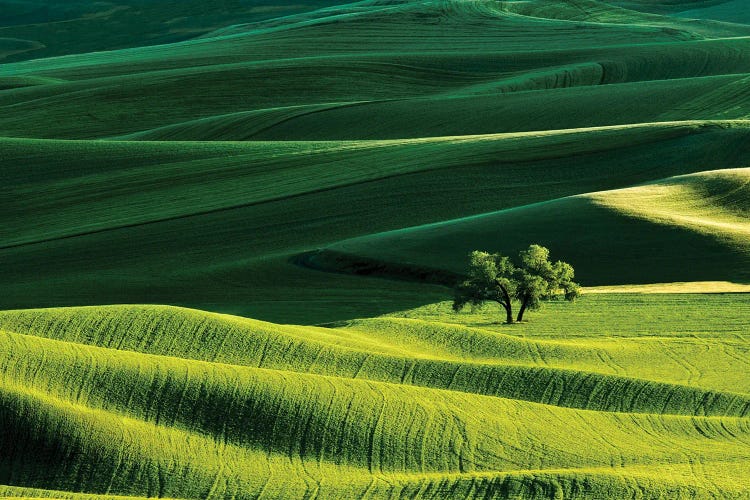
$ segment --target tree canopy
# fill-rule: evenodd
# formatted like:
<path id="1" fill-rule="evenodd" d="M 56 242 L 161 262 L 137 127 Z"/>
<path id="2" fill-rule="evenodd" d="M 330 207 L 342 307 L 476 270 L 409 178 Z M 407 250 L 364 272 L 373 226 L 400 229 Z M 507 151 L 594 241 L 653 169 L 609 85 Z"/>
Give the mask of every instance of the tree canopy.
<path id="1" fill-rule="evenodd" d="M 467 305 L 478 306 L 490 301 L 500 304 L 506 312 L 506 323 L 513 323 L 513 302 L 518 301 L 520 308 L 515 321 L 522 321 L 526 310 L 537 310 L 543 301 L 561 297 L 570 302 L 580 296 L 580 285 L 574 282 L 574 268 L 569 264 L 562 261 L 550 262 L 549 257 L 549 249 L 533 243 L 527 249 L 520 252 L 516 264 L 508 256 L 480 251 L 473 251 L 469 256 L 469 267 L 467 279 L 456 286 L 453 308 L 457 312 Z"/>

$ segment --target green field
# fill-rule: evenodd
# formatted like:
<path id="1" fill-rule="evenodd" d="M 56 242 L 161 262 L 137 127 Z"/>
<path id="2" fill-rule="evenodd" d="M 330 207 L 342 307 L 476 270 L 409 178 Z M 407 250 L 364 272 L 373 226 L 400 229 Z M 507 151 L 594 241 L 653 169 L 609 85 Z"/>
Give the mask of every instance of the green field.
<path id="1" fill-rule="evenodd" d="M 750 308 L 744 295 L 661 295 L 659 299 L 625 294 L 586 297 L 569 309 L 559 303 L 527 325 L 495 325 L 485 313 L 451 314 L 447 303 L 375 318 L 342 322 L 322 328 L 282 325 L 237 317 L 164 306 L 114 306 L 13 311 L 0 314 L 2 411 L 6 432 L 0 440 L 0 466 L 5 482 L 46 490 L 190 498 L 212 496 L 427 497 L 632 497 L 744 496 L 750 486 L 746 473 L 750 456 L 750 388 L 747 336 Z M 0 491 L 9 496 L 43 494 L 29 489 L 8 486 Z M 710 307 L 713 320 L 703 316 Z"/>
<path id="2" fill-rule="evenodd" d="M 105 1 L 0 0 L 0 496 L 70 498 L 120 497 L 153 498 L 750 498 L 750 105 L 750 7 L 746 0 L 407 0 L 219 1 L 129 0 Z M 493 307 L 453 314 L 450 287 L 465 271 L 470 250 L 515 253 L 535 242 L 574 266 L 585 293 L 575 303 L 551 302 L 513 326 Z"/>

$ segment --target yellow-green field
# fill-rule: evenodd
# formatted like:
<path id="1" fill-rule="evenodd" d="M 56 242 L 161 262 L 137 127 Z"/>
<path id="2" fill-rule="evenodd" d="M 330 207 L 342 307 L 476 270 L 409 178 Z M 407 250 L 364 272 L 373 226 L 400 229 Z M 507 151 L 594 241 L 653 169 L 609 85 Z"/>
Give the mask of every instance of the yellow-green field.
<path id="1" fill-rule="evenodd" d="M 532 323 L 507 326 L 493 323 L 493 310 L 455 315 L 447 303 L 376 318 L 349 321 L 323 327 L 283 325 L 187 309 L 159 306 L 114 306 L 1 312 L 0 317 L 2 411 L 4 430 L 0 443 L 4 495 L 65 497 L 70 491 L 142 497 L 295 497 L 344 498 L 415 497 L 664 498 L 717 496 L 737 499 L 750 493 L 750 360 L 747 341 L 750 307 L 743 295 L 665 295 L 658 300 L 639 295 L 587 296 L 569 310 L 555 303 Z"/>

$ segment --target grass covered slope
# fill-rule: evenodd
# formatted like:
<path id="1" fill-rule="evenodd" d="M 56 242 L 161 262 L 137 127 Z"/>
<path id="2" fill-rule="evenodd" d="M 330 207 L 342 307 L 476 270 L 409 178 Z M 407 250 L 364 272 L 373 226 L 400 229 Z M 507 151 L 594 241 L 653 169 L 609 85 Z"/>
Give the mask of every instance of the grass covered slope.
<path id="1" fill-rule="evenodd" d="M 3 235 L 0 264 L 7 292 L 0 297 L 2 307 L 148 302 L 176 304 L 279 321 L 311 323 L 371 315 L 441 300 L 448 292 L 442 288 L 325 273 L 297 266 L 293 261 L 304 252 L 375 233 L 463 217 L 578 194 L 625 187 L 659 178 L 700 171 L 708 164 L 729 168 L 745 166 L 750 144 L 745 122 L 681 122 L 549 132 L 381 141 L 202 143 L 0 140 L 0 150 L 10 165 L 4 173 L 12 189 L 0 195 L 5 209 L 0 218 L 9 231 Z M 643 274 L 648 283 L 681 274 L 680 280 L 739 280 L 730 274 L 739 263 L 731 250 L 709 243 L 693 247 L 690 257 L 719 256 L 714 267 L 690 269 L 648 258 L 643 269 L 663 267 L 662 276 Z M 616 267 L 596 280 L 596 269 L 574 261 L 588 285 L 630 282 L 625 268 Z M 617 254 L 619 247 L 606 235 L 619 234 L 602 222 L 600 243 L 608 254 Z M 546 231 L 541 219 L 526 219 L 523 231 Z M 650 237 L 660 245 L 671 237 L 657 231 Z M 463 249 L 453 264 L 463 266 Z M 587 220 L 584 212 L 569 221 Z"/>
<path id="2" fill-rule="evenodd" d="M 316 0 L 303 4 L 285 1 L 266 2 L 255 0 L 222 0 L 209 6 L 203 2 L 166 0 L 153 1 L 143 0 L 119 0 L 115 2 L 32 0 L 1 0 L 0 5 L 0 37 L 25 38 L 34 42 L 37 46 L 34 53 L 16 54 L 13 60 L 44 58 L 63 55 L 167 43 L 198 37 L 228 24 L 254 21 L 312 10 L 336 3 Z"/>
<path id="3" fill-rule="evenodd" d="M 699 21 L 691 22 L 621 9 L 600 1 L 577 2 L 575 9 L 564 2 L 537 1 L 515 3 L 443 1 L 404 1 L 392 3 L 364 2 L 218 30 L 201 38 L 178 43 L 5 64 L 2 72 L 12 77 L 31 76 L 59 79 L 59 83 L 9 90 L 0 94 L 0 136 L 87 139 L 125 135 L 159 140 L 162 127 L 178 127 L 162 138 L 191 140 L 251 138 L 296 139 L 398 138 L 565 128 L 685 119 L 736 119 L 748 116 L 747 95 L 733 91 L 750 73 L 746 56 L 750 28 L 743 25 Z M 546 93 L 533 96 L 504 94 L 575 87 L 598 87 L 611 84 L 625 84 L 611 89 Z M 697 97 L 717 92 L 734 98 L 698 107 Z M 442 124 L 460 109 L 475 117 L 464 116 L 453 128 Z M 296 109 L 305 120 L 284 128 L 290 108 Z M 645 108 L 629 106 L 633 99 L 649 99 L 653 105 Z M 525 118 L 516 114 L 538 101 L 537 107 Z M 317 115 L 321 105 L 330 108 L 333 115 Z M 257 134 L 274 125 L 283 125 L 266 136 Z M 423 127 L 411 118 L 425 113 Z M 677 107 L 685 112 L 662 117 Z M 347 119 L 348 111 L 365 113 Z M 259 132 L 257 120 L 267 123 Z"/>
<path id="4" fill-rule="evenodd" d="M 691 20 L 607 2 L 426 1 L 369 1 L 223 26 L 200 37 L 178 42 L 1 64 L 0 73 L 0 156 L 5 189 L 0 195 L 0 277 L 7 293 L 0 295 L 0 308 L 16 308 L 113 303 L 166 303 L 278 321 L 312 323 L 372 315 L 433 302 L 445 296 L 445 289 L 323 272 L 297 265 L 305 254 L 355 238 L 480 215 L 702 171 L 747 167 L 750 72 L 748 26 L 707 20 Z M 643 272 L 586 260 L 576 262 L 585 284 L 610 285 L 674 280 L 745 281 L 745 254 L 691 229 L 637 222 L 594 202 L 566 207 L 570 230 L 577 219 L 600 224 L 590 237 L 601 255 L 617 262 L 625 246 L 610 235 L 629 234 L 628 245 L 683 245 L 683 261 L 640 252 Z M 544 242 L 550 233 L 547 217 L 526 217 L 514 229 Z M 464 248 L 446 253 L 455 269 L 463 265 Z M 580 241 L 553 250 L 574 260 Z M 376 262 L 401 261 L 385 250 L 367 258 Z M 685 269 L 685 261 L 711 264 Z M 129 15 L 134 9 L 120 9 L 111 16 Z M 184 9 L 204 9 L 189 1 Z"/>
<path id="5" fill-rule="evenodd" d="M 667 310 L 676 297 L 602 296 L 586 297 L 562 316 L 554 305 L 543 323 L 504 327 L 486 324 L 487 315 L 449 314 L 447 304 L 325 328 L 273 324 L 242 318 L 160 306 L 122 306 L 0 312 L 0 390 L 4 420 L 15 439 L 0 438 L 2 493 L 11 496 L 35 494 L 57 496 L 64 492 L 143 496 L 190 497 L 266 496 L 347 498 L 404 495 L 421 498 L 520 496 L 526 498 L 625 496 L 746 495 L 750 486 L 741 473 L 748 465 L 750 398 L 747 371 L 750 364 L 741 334 L 748 328 L 743 295 L 681 296 L 681 313 L 644 329 L 643 320 Z M 693 320 L 707 306 L 723 317 L 722 325 Z M 568 330 L 568 321 L 580 325 L 574 338 L 555 329 Z M 607 330 L 608 317 L 624 319 L 611 324 L 618 332 Z"/>
<path id="6" fill-rule="evenodd" d="M 411 265 L 461 273 L 468 253 L 474 249 L 483 249 L 511 254 L 534 242 L 553 248 L 573 264 L 580 279 L 589 284 L 620 283 L 653 283 L 681 281 L 680 276 L 690 276 L 697 280 L 709 280 L 711 275 L 727 281 L 749 281 L 750 245 L 747 223 L 747 211 L 750 206 L 750 169 L 714 171 L 676 177 L 631 188 L 587 194 L 444 222 L 367 236 L 337 243 L 309 260 L 318 266 L 348 269 L 362 267 L 376 268 L 380 261 L 383 273 L 394 276 Z"/>
<path id="7" fill-rule="evenodd" d="M 719 2 L 703 2 L 703 5 L 699 4 L 688 5 L 688 10 L 682 10 L 676 15 L 686 18 L 712 19 L 721 21 L 746 24 L 750 23 L 750 13 L 744 4 L 739 0 L 731 0 Z"/>
<path id="8" fill-rule="evenodd" d="M 750 168 L 714 171 L 675 177 L 662 182 L 591 196 L 599 203 L 633 216 L 657 222 L 661 224 L 687 228 L 696 232 L 713 236 L 741 249 L 747 244 L 750 234 Z"/>

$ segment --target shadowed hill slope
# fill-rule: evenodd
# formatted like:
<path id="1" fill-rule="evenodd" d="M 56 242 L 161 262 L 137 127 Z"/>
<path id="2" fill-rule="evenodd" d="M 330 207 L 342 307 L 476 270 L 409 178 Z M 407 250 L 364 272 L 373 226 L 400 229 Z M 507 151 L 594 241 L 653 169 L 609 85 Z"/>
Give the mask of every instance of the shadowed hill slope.
<path id="1" fill-rule="evenodd" d="M 202 143 L 0 140 L 0 150 L 11 166 L 4 171 L 11 190 L 1 197 L 5 209 L 0 217 L 9 231 L 3 235 L 0 265 L 7 289 L 0 302 L 5 307 L 144 302 L 166 302 L 281 321 L 320 322 L 372 314 L 433 301 L 447 293 L 443 289 L 332 274 L 302 268 L 290 262 L 297 254 L 354 237 L 505 209 L 588 192 L 625 187 L 659 178 L 700 171 L 707 165 L 735 168 L 745 166 L 750 144 L 747 127 L 741 122 L 687 122 L 536 133 L 453 137 L 390 141 Z M 685 242 L 695 243 L 686 258 L 722 257 L 710 266 L 687 269 L 647 255 L 642 269 L 660 269 L 645 282 L 661 282 L 681 272 L 681 280 L 725 279 L 736 281 L 739 275 L 726 277 L 741 264 L 733 250 L 687 233 Z M 599 214 L 610 212 L 593 206 L 568 221 L 602 222 L 598 242 L 603 255 L 617 255 L 619 245 Z M 628 266 L 612 266 L 600 277 L 598 267 L 576 262 L 577 268 L 593 283 L 633 282 Z M 526 218 L 518 233 L 545 236 L 547 218 Z M 652 244 L 668 244 L 672 237 L 655 229 L 650 236 Z M 627 219 L 613 212 L 606 220 L 628 225 Z M 463 266 L 464 250 L 451 265 Z M 633 232 L 645 226 L 631 223 Z"/>
<path id="2" fill-rule="evenodd" d="M 711 19 L 726 22 L 747 24 L 750 20 L 749 13 L 743 0 L 623 0 L 612 3 L 628 8 L 646 12 L 667 13 L 677 17 L 699 19 Z"/>
<path id="3" fill-rule="evenodd" d="M 86 54 L 3 65 L 3 73 L 9 77 L 42 77 L 60 80 L 57 84 L 28 86 L 0 93 L 0 134 L 7 136 L 80 139 L 142 133 L 153 139 L 295 139 L 394 138 L 567 128 L 678 119 L 736 119 L 748 116 L 745 78 L 750 72 L 746 56 L 750 26 L 693 21 L 688 22 L 621 9 L 590 0 L 572 8 L 565 3 L 540 0 L 518 3 L 435 1 L 426 2 L 364 2 L 220 30 L 207 37 L 174 44 Z M 258 120 L 267 122 L 262 129 L 287 122 L 288 108 L 297 106 L 303 117 L 314 117 L 315 123 L 294 122 L 266 136 L 257 135 Z M 191 133 L 162 136 L 144 131 L 167 126 L 189 128 Z M 353 117 L 315 113 L 320 106 L 362 113 Z M 562 88 L 577 87 L 570 91 L 505 97 L 509 93 Z M 475 120 L 460 119 L 451 129 L 440 124 L 461 111 Z M 213 124 L 202 136 L 191 122 L 206 119 Z M 720 93 L 730 98 L 706 103 L 698 97 Z M 652 107 L 629 107 L 633 99 L 651 99 Z M 598 91 L 577 88 L 627 83 L 632 84 Z M 222 135 L 211 132 L 217 128 L 246 130 Z M 225 115 L 246 117 L 243 123 L 225 121 Z M 522 117 L 518 111 L 537 105 Z"/>
<path id="4" fill-rule="evenodd" d="M 704 6 L 692 6 L 689 10 L 680 11 L 677 15 L 688 18 L 713 19 L 728 22 L 750 24 L 750 13 L 746 7 L 748 7 L 740 0 L 731 0 L 725 2 L 715 3 Z"/>
<path id="5" fill-rule="evenodd" d="M 390 139 L 516 132 L 588 127 L 650 122 L 655 117 L 660 121 L 687 119 L 744 119 L 750 116 L 750 94 L 747 90 L 750 77 L 744 74 L 660 82 L 632 83 L 591 87 L 575 87 L 539 92 L 548 84 L 534 80 L 534 75 L 528 75 L 529 90 L 522 81 L 512 93 L 503 93 L 503 81 L 484 88 L 470 87 L 455 95 L 430 98 L 388 100 L 373 102 L 353 102 L 307 106 L 295 106 L 216 116 L 158 128 L 120 137 L 129 140 L 323 140 Z M 560 82 L 570 82 L 567 67 L 550 74 L 553 89 Z M 652 105 L 647 107 L 633 106 L 633 102 L 647 95 Z M 592 73 L 598 84 L 603 73 L 598 65 Z M 512 89 L 516 84 L 511 81 L 506 85 Z M 542 82 L 548 76 L 540 75 Z"/>
<path id="6" fill-rule="evenodd" d="M 331 498 L 401 494 L 429 499 L 453 495 L 501 499 L 511 493 L 530 498 L 546 498 L 558 490 L 573 498 L 633 493 L 633 480 L 645 496 L 695 494 L 744 495 L 750 486 L 738 472 L 747 465 L 749 397 L 746 384 L 747 352 L 733 334 L 716 332 L 696 342 L 658 334 L 613 339 L 594 332 L 577 340 L 523 339 L 513 327 L 503 332 L 462 324 L 470 317 L 440 313 L 452 324 L 417 318 L 425 312 L 351 322 L 334 329 L 271 324 L 248 319 L 159 306 L 120 306 L 0 312 L 0 394 L 6 431 L 0 439 L 0 478 L 5 496 L 29 495 L 28 487 L 86 493 L 174 497 L 280 495 L 288 498 L 316 494 Z M 737 296 L 716 296 L 708 301 L 719 311 L 737 311 Z M 598 304 L 616 314 L 639 307 L 626 300 Z M 727 379 L 724 365 L 731 360 L 737 379 Z M 687 320 L 675 318 L 669 326 L 693 326 Z M 713 357 L 704 355 L 706 345 L 716 346 Z M 689 298 L 686 311 L 704 299 Z M 699 473 L 690 463 L 700 462 Z"/>
<path id="7" fill-rule="evenodd" d="M 120 0 L 116 2 L 33 0 L 1 0 L 0 5 L 0 37 L 23 38 L 33 41 L 36 46 L 32 53 L 17 54 L 11 60 L 35 59 L 62 55 L 168 43 L 197 37 L 232 23 L 243 23 L 292 14 L 342 2 L 315 0 L 303 3 L 280 0 L 266 2 L 255 0 L 219 0 L 209 4 L 192 0 Z"/>
<path id="8" fill-rule="evenodd" d="M 576 267 L 580 279 L 589 284 L 614 281 L 635 283 L 680 281 L 679 276 L 688 273 L 697 280 L 705 280 L 709 276 L 720 276 L 727 280 L 748 281 L 750 277 L 747 272 L 750 256 L 747 215 L 750 204 L 750 168 L 708 172 L 673 178 L 628 189 L 593 193 L 450 221 L 363 237 L 335 244 L 309 260 L 319 266 L 348 269 L 382 262 L 384 274 L 393 274 L 412 265 L 461 273 L 468 253 L 474 249 L 515 253 L 534 241 L 555 249 Z"/>

